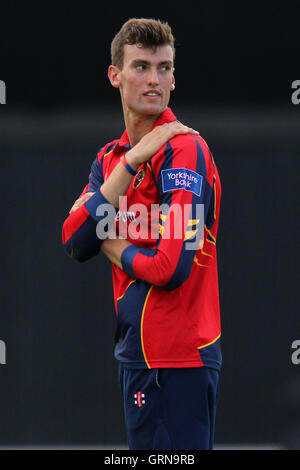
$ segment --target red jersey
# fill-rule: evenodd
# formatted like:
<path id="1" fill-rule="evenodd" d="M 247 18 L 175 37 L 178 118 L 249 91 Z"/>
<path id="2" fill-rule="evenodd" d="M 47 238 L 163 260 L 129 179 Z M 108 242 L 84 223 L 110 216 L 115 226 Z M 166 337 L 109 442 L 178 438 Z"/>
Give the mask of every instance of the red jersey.
<path id="1" fill-rule="evenodd" d="M 184 134 L 171 139 L 147 162 L 140 166 L 127 191 L 126 196 L 114 216 L 117 231 L 125 236 L 132 244 L 123 251 L 121 259 L 123 270 L 112 264 L 114 296 L 117 319 L 115 358 L 130 368 L 191 367 L 207 366 L 220 369 L 222 361 L 220 339 L 221 332 L 216 244 L 220 209 L 221 187 L 219 176 L 211 151 L 204 140 L 199 136 Z M 68 254 L 82 262 L 99 253 L 101 243 L 97 229 L 104 220 L 103 209 L 109 204 L 102 195 L 100 187 L 120 161 L 120 157 L 131 148 L 126 130 L 121 138 L 108 144 L 100 150 L 92 166 L 88 184 L 82 194 L 88 191 L 96 192 L 89 200 L 66 219 L 63 229 L 63 243 Z M 168 107 L 157 120 L 155 126 L 177 119 Z"/>

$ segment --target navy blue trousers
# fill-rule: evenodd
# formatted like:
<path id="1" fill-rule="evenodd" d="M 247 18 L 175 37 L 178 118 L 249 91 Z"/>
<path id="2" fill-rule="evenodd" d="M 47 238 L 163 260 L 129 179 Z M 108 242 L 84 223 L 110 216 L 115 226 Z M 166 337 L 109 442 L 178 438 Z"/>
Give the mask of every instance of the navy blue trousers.
<path id="1" fill-rule="evenodd" d="M 189 368 L 165 368 L 145 370 L 138 370 L 128 369 L 120 364 L 119 369 L 119 378 L 123 398 L 128 444 L 130 450 L 209 450 L 213 448 L 219 374 L 217 370 L 205 367 Z"/>

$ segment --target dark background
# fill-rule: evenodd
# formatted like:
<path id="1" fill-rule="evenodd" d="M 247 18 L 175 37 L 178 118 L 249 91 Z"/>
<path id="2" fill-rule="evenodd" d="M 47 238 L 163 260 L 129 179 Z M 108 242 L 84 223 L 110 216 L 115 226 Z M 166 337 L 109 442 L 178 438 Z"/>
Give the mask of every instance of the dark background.
<path id="1" fill-rule="evenodd" d="M 116 92 L 108 83 L 106 71 L 110 61 L 110 42 L 125 21 L 131 17 L 154 17 L 169 22 L 173 29 L 176 40 L 176 102 L 197 103 L 197 107 L 216 103 L 232 106 L 238 103 L 246 106 L 255 104 L 259 106 L 266 104 L 284 105 L 289 104 L 291 80 L 297 79 L 299 67 L 299 5 L 286 2 L 276 4 L 269 2 L 244 2 L 239 5 L 235 2 L 153 2 L 147 6 L 142 2 L 138 5 L 131 2 L 109 5 L 88 1 L 82 2 L 29 2 L 25 4 L 15 1 L 1 3 L 1 79 L 8 83 L 8 105 L 41 108 L 59 108 L 72 105 L 93 105 L 101 107 L 104 103 L 117 102 Z"/>
<path id="2" fill-rule="evenodd" d="M 87 1 L 83 3 L 29 3 L 12 2 L 1 5 L 0 56 L 0 79 L 6 82 L 8 103 L 0 108 L 1 210 L 1 237 L 2 255 L 0 311 L 0 339 L 6 342 L 6 365 L 0 365 L 0 446 L 70 446 L 121 447 L 126 445 L 121 397 L 117 379 L 117 365 L 113 357 L 114 316 L 110 264 L 102 255 L 83 264 L 77 264 L 65 256 L 61 243 L 61 228 L 69 209 L 87 182 L 91 164 L 100 146 L 122 134 L 124 126 L 118 92 L 109 85 L 106 72 L 110 61 L 110 41 L 129 17 L 152 17 L 170 22 L 176 39 L 176 89 L 171 98 L 172 109 L 180 120 L 200 131 L 212 150 L 220 173 L 223 191 L 218 245 L 223 354 L 224 362 L 221 378 L 215 442 L 217 447 L 300 448 L 300 367 L 291 363 L 292 341 L 300 339 L 298 290 L 299 186 L 299 107 L 291 102 L 291 83 L 299 77 L 299 6 L 285 2 L 278 6 L 268 2 L 256 4 L 150 2 L 149 6 L 103 4 Z"/>

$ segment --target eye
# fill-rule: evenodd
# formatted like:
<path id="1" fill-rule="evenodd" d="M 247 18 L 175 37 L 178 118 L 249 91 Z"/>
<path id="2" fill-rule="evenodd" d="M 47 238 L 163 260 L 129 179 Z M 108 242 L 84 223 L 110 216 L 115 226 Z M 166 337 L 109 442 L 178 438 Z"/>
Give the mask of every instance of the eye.
<path id="1" fill-rule="evenodd" d="M 168 65 L 162 65 L 161 68 L 163 71 L 169 71 L 171 67 Z"/>
<path id="2" fill-rule="evenodd" d="M 137 64 L 135 68 L 137 68 L 135 69 L 141 71 L 146 69 L 146 66 L 143 64 Z"/>

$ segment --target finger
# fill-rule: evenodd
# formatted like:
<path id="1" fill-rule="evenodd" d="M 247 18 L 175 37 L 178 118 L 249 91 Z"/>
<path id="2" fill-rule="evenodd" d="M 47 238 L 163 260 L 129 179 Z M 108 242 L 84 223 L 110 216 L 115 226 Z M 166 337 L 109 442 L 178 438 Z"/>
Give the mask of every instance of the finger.
<path id="1" fill-rule="evenodd" d="M 80 199 L 76 200 L 69 212 L 70 213 L 75 212 L 73 211 L 77 210 L 77 208 L 79 208 L 84 202 L 81 197 Z"/>
<path id="2" fill-rule="evenodd" d="M 81 198 L 77 199 L 69 212 L 69 214 L 70 214 L 76 210 L 82 205 L 96 193 L 94 192 L 88 192 L 90 193 L 85 193 Z"/>
<path id="3" fill-rule="evenodd" d="M 186 126 L 179 126 L 171 130 L 171 132 L 174 136 L 177 135 L 181 134 L 185 134 L 189 133 L 189 128 Z"/>
<path id="4" fill-rule="evenodd" d="M 74 204 L 70 210 L 69 213 L 70 214 L 79 208 L 79 205 L 78 204 Z"/>
<path id="5" fill-rule="evenodd" d="M 95 193 L 96 192 L 91 192 L 84 194 L 79 200 L 79 201 L 83 200 L 81 201 L 85 202 L 92 197 Z"/>
<path id="6" fill-rule="evenodd" d="M 176 122 L 175 120 L 175 122 L 177 126 L 176 128 L 178 129 L 182 129 L 184 133 L 189 133 L 198 135 L 200 133 L 196 130 L 194 130 L 194 129 L 187 126 L 178 121 Z"/>
<path id="7" fill-rule="evenodd" d="M 180 127 L 175 130 L 177 133 L 184 134 L 189 133 L 195 135 L 199 135 L 199 133 L 196 129 L 195 131 L 194 129 L 187 126 L 183 126 L 181 127 Z"/>
<path id="8" fill-rule="evenodd" d="M 194 128 L 189 128 L 189 131 L 188 132 L 195 135 L 199 135 L 199 131 L 192 129 Z"/>

